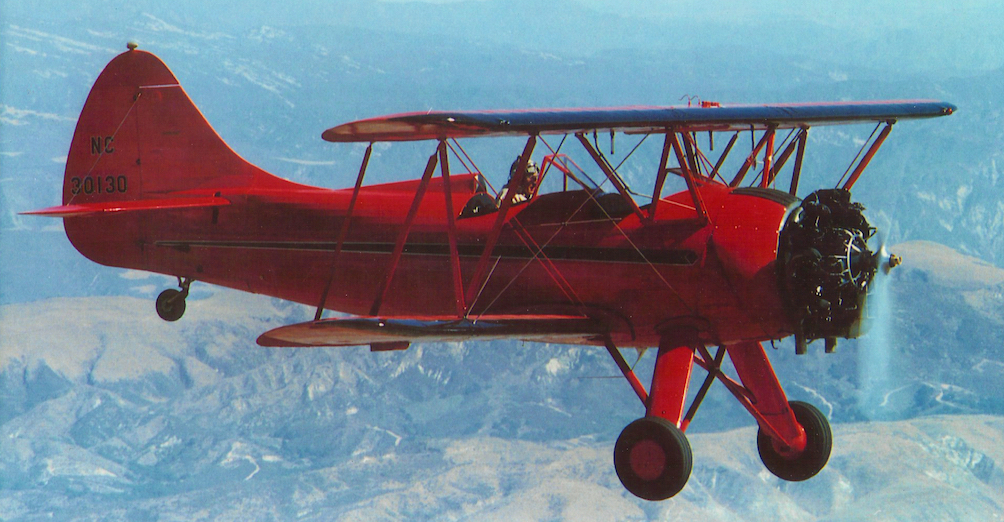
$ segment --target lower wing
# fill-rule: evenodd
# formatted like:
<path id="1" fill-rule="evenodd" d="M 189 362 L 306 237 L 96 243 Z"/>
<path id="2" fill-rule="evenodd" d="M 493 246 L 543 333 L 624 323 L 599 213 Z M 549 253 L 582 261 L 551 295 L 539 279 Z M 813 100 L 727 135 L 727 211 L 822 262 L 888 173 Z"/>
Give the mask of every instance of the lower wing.
<path id="1" fill-rule="evenodd" d="M 472 340 L 483 341 L 512 338 L 532 341 L 583 344 L 591 344 L 607 332 L 601 320 L 581 316 L 547 315 L 497 315 L 460 319 L 453 317 L 356 317 L 327 319 L 283 326 L 264 333 L 256 340 L 259 345 L 267 347 L 317 347 L 370 345 L 373 350 L 406 349 L 411 342 L 452 342 Z"/>

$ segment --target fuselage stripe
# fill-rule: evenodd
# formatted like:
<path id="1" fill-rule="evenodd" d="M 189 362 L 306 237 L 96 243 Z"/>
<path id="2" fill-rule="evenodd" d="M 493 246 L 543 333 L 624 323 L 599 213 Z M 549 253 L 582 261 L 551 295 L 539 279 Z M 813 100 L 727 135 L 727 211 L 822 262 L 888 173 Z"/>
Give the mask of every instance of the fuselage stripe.
<path id="1" fill-rule="evenodd" d="M 543 247 L 543 256 L 553 260 L 600 262 L 647 263 L 666 265 L 694 265 L 698 259 L 698 254 L 690 250 L 668 250 L 569 246 L 550 246 Z M 187 251 L 194 248 L 218 248 L 260 250 L 281 250 L 327 252 L 334 251 L 337 246 L 336 242 L 292 241 L 156 241 L 157 246 Z M 390 254 L 394 247 L 394 243 L 360 242 L 347 242 L 341 250 L 346 253 L 357 253 Z M 434 243 L 408 243 L 403 250 L 406 255 L 449 256 L 449 245 Z M 519 259 L 530 259 L 537 253 L 524 245 L 497 245 L 493 250 L 493 255 L 497 257 Z M 481 245 L 459 244 L 457 253 L 462 257 L 479 257 L 485 248 Z"/>

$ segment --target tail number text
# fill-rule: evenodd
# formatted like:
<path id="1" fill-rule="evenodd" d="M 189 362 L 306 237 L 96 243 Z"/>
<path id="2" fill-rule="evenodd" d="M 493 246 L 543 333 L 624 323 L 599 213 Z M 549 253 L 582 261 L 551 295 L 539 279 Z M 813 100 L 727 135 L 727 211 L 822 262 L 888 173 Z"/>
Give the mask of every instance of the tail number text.
<path id="1" fill-rule="evenodd" d="M 74 177 L 70 178 L 70 191 L 73 196 L 82 193 L 86 195 L 97 194 L 106 194 L 125 193 L 128 188 L 128 181 L 126 176 L 99 176 L 95 177 Z"/>

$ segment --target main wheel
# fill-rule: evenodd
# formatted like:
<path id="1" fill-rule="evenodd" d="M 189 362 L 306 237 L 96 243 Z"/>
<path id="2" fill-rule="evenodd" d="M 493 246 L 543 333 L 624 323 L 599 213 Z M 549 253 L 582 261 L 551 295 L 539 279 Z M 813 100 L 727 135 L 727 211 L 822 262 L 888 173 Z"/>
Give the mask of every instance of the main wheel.
<path id="1" fill-rule="evenodd" d="M 830 455 L 832 446 L 832 433 L 827 419 L 817 408 L 804 402 L 790 401 L 789 404 L 793 411 L 796 420 L 806 432 L 806 445 L 804 450 L 796 456 L 784 456 L 777 449 L 773 440 L 762 429 L 758 432 L 757 443 L 761 459 L 767 469 L 780 478 L 787 481 L 804 481 L 816 475 L 826 464 Z"/>
<path id="2" fill-rule="evenodd" d="M 156 301 L 156 311 L 161 319 L 172 322 L 180 319 L 184 314 L 186 307 L 186 303 L 185 296 L 182 295 L 182 291 L 174 289 L 166 289 L 158 297 Z"/>
<path id="3" fill-rule="evenodd" d="M 634 495 L 643 499 L 655 501 L 670 498 L 683 489 L 690 475 L 692 468 L 692 452 L 686 436 L 673 423 L 658 417 L 644 417 L 629 424 L 621 433 L 615 445 L 614 454 L 614 463 L 616 472 L 624 487 Z"/>

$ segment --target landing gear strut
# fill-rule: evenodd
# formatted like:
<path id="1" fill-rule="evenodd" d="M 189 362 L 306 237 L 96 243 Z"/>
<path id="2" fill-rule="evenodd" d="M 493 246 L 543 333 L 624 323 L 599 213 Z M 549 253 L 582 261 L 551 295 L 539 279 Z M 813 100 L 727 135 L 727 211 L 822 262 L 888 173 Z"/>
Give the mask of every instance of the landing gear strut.
<path id="1" fill-rule="evenodd" d="M 628 491 L 643 499 L 656 501 L 673 497 L 685 487 L 693 465 L 693 456 L 685 432 L 712 382 L 719 380 L 751 414 L 760 426 L 757 440 L 761 461 L 775 476 L 788 481 L 803 481 L 819 473 L 827 463 L 832 447 L 832 434 L 826 417 L 815 407 L 798 401 L 788 401 L 759 342 L 747 342 L 721 347 L 714 357 L 695 337 L 665 335 L 661 339 L 650 390 L 645 389 L 610 338 L 604 340 L 608 351 L 646 408 L 646 416 L 631 423 L 623 431 L 615 444 L 614 463 L 617 476 Z M 685 414 L 684 409 L 693 365 L 703 367 L 709 374 Z M 720 368 L 727 351 L 740 381 L 724 374 Z"/>
<path id="2" fill-rule="evenodd" d="M 660 343 L 650 394 L 638 383 L 635 389 L 646 408 L 646 416 L 631 423 L 621 433 L 614 447 L 614 465 L 618 477 L 625 488 L 639 498 L 654 501 L 665 500 L 679 493 L 687 483 L 692 470 L 692 450 L 684 432 L 689 419 L 685 420 L 683 409 L 694 358 L 694 342 L 677 342 L 667 335 Z M 637 379 L 611 341 L 607 339 L 608 350 L 633 386 Z"/>
<path id="3" fill-rule="evenodd" d="M 183 279 L 179 276 L 178 279 L 180 289 L 166 289 L 159 295 L 156 301 L 156 311 L 161 319 L 171 322 L 179 320 L 183 315 L 186 309 L 186 299 L 189 294 L 189 288 L 193 280 L 187 278 Z"/>

